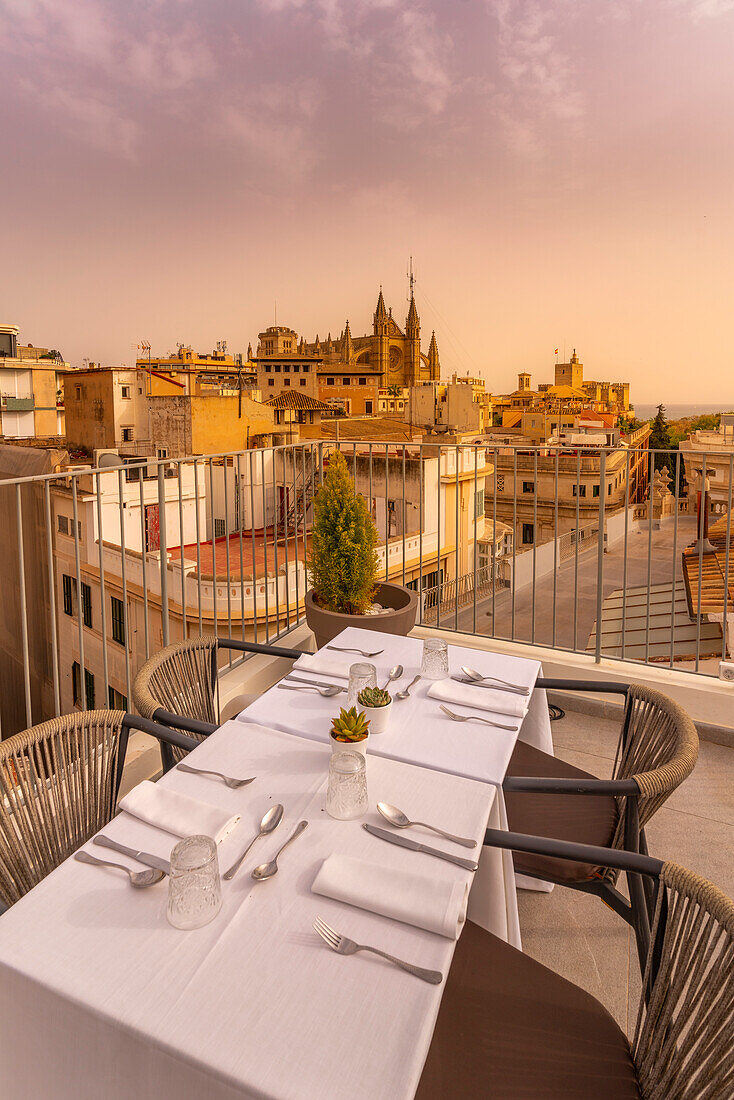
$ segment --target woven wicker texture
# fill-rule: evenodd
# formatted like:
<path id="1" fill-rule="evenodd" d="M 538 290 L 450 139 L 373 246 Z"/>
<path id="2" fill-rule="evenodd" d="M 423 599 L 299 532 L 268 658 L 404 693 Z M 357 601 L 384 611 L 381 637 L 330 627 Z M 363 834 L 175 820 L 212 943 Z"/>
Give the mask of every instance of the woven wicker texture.
<path id="1" fill-rule="evenodd" d="M 115 810 L 120 737 L 124 712 L 100 710 L 70 714 L 39 725 L 0 741 L 0 897 L 7 907 L 14 903 L 109 821 Z"/>
<path id="2" fill-rule="evenodd" d="M 667 912 L 660 962 L 647 1008 L 642 998 L 632 1048 L 644 1100 L 730 1100 L 734 1095 L 734 903 L 711 883 L 674 864 L 665 863 L 660 877 L 667 890 L 660 890 L 652 930 L 653 945 L 664 912 L 662 902 L 666 894 Z M 642 988 L 647 987 L 653 952 L 649 955 Z"/>
<path id="3" fill-rule="evenodd" d="M 146 718 L 152 719 L 156 711 L 161 708 L 172 713 L 214 724 L 219 722 L 216 686 L 213 676 L 213 654 L 218 645 L 216 636 L 205 636 L 167 646 L 152 657 L 140 668 L 133 685 L 133 698 L 137 711 Z M 184 750 L 172 748 L 173 759 L 181 761 L 186 755 Z M 192 738 L 203 740 L 202 736 L 182 730 Z"/>
<path id="4" fill-rule="evenodd" d="M 631 686 L 628 697 L 629 727 L 625 746 L 619 744 L 613 772 L 614 779 L 634 778 L 641 792 L 637 800 L 640 828 L 644 826 L 673 792 L 693 770 L 698 756 L 698 737 L 694 724 L 682 707 L 660 692 L 642 686 Z M 627 799 L 618 798 L 619 819 L 612 843 L 613 848 L 623 849 L 627 808 Z M 615 881 L 618 873 L 608 870 L 605 877 Z"/>

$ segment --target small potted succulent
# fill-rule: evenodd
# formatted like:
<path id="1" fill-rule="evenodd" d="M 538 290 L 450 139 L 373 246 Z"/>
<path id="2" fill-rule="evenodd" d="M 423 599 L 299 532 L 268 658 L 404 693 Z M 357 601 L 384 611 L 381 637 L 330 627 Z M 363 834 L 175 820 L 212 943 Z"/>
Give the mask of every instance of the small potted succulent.
<path id="1" fill-rule="evenodd" d="M 370 722 L 363 711 L 358 711 L 355 706 L 348 709 L 341 708 L 340 715 L 332 720 L 332 727 L 330 737 L 333 752 L 348 750 L 354 750 L 365 755 Z"/>
<path id="2" fill-rule="evenodd" d="M 387 690 L 379 687 L 366 687 L 357 695 L 357 702 L 362 708 L 369 721 L 371 734 L 383 733 L 388 727 L 392 702 L 392 698 Z"/>

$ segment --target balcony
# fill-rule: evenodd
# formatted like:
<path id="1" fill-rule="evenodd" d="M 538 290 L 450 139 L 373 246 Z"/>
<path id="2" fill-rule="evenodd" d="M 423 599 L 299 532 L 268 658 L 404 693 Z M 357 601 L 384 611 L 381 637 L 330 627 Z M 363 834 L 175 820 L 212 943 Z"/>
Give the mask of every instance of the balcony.
<path id="1" fill-rule="evenodd" d="M 10 395 L 0 395 L 0 410 L 4 412 L 15 412 L 17 413 L 33 411 L 35 407 L 35 399 L 33 395 L 25 397 L 18 397 Z"/>
<path id="2" fill-rule="evenodd" d="M 602 692 L 604 682 L 623 680 L 656 687 L 680 702 L 697 722 L 702 741 L 698 767 L 650 824 L 650 851 L 690 866 L 732 895 L 734 826 L 730 797 L 734 775 L 734 686 L 717 678 L 719 660 L 731 658 L 728 603 L 719 619 L 699 623 L 686 609 L 691 647 L 687 653 L 670 644 L 682 549 L 696 540 L 696 516 L 683 512 L 678 478 L 666 514 L 655 506 L 656 481 L 648 477 L 644 501 L 613 508 L 602 495 L 595 503 L 597 521 L 524 548 L 511 533 L 538 513 L 540 485 L 527 500 L 503 501 L 492 449 L 390 444 L 341 444 L 362 492 L 372 500 L 381 535 L 380 574 L 421 590 L 417 637 L 439 635 L 452 643 L 541 659 L 545 676 L 599 680 L 600 693 L 584 699 L 559 693 L 550 699 L 566 713 L 553 727 L 557 756 L 596 775 L 609 776 L 621 717 Z M 3 690 L 0 706 L 4 736 L 73 707 L 71 670 L 74 661 L 94 677 L 97 707 L 106 703 L 110 688 L 129 699 L 131 682 L 144 659 L 167 643 L 203 631 L 306 648 L 312 640 L 302 614 L 313 497 L 334 444 L 311 443 L 222 455 L 147 463 L 143 474 L 128 481 L 124 470 L 84 468 L 0 482 L 0 511 L 6 534 L 1 553 L 5 581 L 0 638 Z M 596 995 L 629 1033 L 638 985 L 629 930 L 592 898 L 557 887 L 552 894 L 520 893 L 520 913 L 525 951 Z M 234 716 L 281 677 L 288 663 L 264 655 L 233 660 L 226 656 L 218 674 L 222 717 Z M 158 748 L 141 733 L 132 739 L 123 790 L 158 772 Z M 493 522 L 502 527 L 502 508 L 511 534 L 479 564 L 478 536 Z M 88 615 L 65 603 L 64 577 L 89 588 Z M 609 647 L 597 620 L 607 625 L 615 594 L 620 639 Z M 484 513 L 474 526 L 475 474 L 484 484 Z M 661 614 L 669 644 L 653 645 Z M 730 545 L 730 528 L 724 520 L 724 554 Z M 575 480 L 581 459 L 574 455 L 571 476 Z M 704 573 L 694 574 L 694 587 L 705 583 Z M 118 601 L 114 628 L 111 598 Z"/>

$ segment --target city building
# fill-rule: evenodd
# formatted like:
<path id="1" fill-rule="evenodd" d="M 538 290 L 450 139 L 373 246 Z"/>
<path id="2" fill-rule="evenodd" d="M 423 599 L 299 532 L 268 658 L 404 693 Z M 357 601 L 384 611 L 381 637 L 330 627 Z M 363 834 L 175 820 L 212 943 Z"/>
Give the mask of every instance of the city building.
<path id="1" fill-rule="evenodd" d="M 708 505 L 711 514 L 722 515 L 732 508 L 732 473 L 734 466 L 734 413 L 721 414 L 720 427 L 715 430 L 700 429 L 692 431 L 687 438 L 678 444 L 684 466 L 689 498 L 695 494 L 705 467 L 705 475 L 709 482 Z"/>
<path id="2" fill-rule="evenodd" d="M 458 376 L 454 373 L 451 380 L 445 382 L 433 381 L 410 387 L 403 412 L 413 425 L 424 427 L 433 426 L 461 433 L 466 432 L 480 435 L 492 427 L 493 412 L 492 399 L 486 391 L 484 379 Z"/>
<path id="3" fill-rule="evenodd" d="M 57 351 L 18 343 L 19 327 L 11 324 L 0 324 L 0 425 L 2 437 L 7 438 L 62 437 L 65 431 L 64 410 L 64 375 L 71 369 Z"/>
<path id="4" fill-rule="evenodd" d="M 129 457 L 174 457 L 237 450 L 271 441 L 275 424 L 273 411 L 246 391 L 236 389 L 237 371 L 230 372 L 216 384 L 211 374 L 203 382 L 198 368 L 182 367 L 165 371 L 150 368 L 144 367 L 92 367 L 74 372 L 66 388 L 66 434 L 69 445 L 87 450 L 114 449 Z"/>
<path id="5" fill-rule="evenodd" d="M 556 362 L 554 383 L 539 383 L 537 390 L 532 388 L 532 379 L 530 373 L 522 372 L 518 375 L 518 388 L 511 394 L 493 398 L 494 409 L 502 412 L 501 427 L 514 427 L 520 423 L 524 411 L 531 409 L 549 413 L 580 413 L 586 410 L 601 414 L 610 414 L 615 418 L 628 415 L 631 411 L 629 382 L 607 382 L 585 381 L 583 364 L 574 350 L 569 362 Z"/>
<path id="6" fill-rule="evenodd" d="M 276 396 L 271 398 L 265 402 L 265 406 L 273 410 L 276 426 L 296 427 L 296 433 L 300 425 L 306 425 L 320 427 L 323 416 L 332 414 L 332 407 L 297 390 L 287 390 Z"/>
<path id="7" fill-rule="evenodd" d="M 297 387 L 311 397 L 343 409 L 347 415 L 378 415 L 381 391 L 417 385 L 421 382 L 437 381 L 441 375 L 437 343 L 433 332 L 427 353 L 421 351 L 420 321 L 414 298 L 411 298 L 404 329 L 400 327 L 387 309 L 380 289 L 371 334 L 352 337 L 348 319 L 340 336 L 333 340 L 330 333 L 323 343 L 317 335 L 313 342 L 306 342 L 295 330 L 276 324 L 259 333 L 257 355 L 253 358 L 257 371 L 257 383 L 267 398 L 269 390 L 276 396 L 284 389 Z"/>

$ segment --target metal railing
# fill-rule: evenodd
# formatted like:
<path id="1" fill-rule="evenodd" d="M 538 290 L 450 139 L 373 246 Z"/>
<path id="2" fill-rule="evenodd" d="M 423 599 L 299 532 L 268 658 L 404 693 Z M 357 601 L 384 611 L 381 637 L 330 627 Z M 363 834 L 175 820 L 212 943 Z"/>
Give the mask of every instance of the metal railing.
<path id="1" fill-rule="evenodd" d="M 711 514 L 720 529 L 715 548 L 698 539 L 695 495 L 684 492 L 682 453 L 661 453 L 673 473 L 669 492 L 653 476 L 656 454 L 604 448 L 594 457 L 557 449 L 438 443 L 364 443 L 315 441 L 199 457 L 144 459 L 138 465 L 96 469 L 78 464 L 57 472 L 0 480 L 2 599 L 0 607 L 0 714 L 3 736 L 74 707 L 131 704 L 131 684 L 143 660 L 167 643 L 208 632 L 272 643 L 303 620 L 314 495 L 335 446 L 342 451 L 379 528 L 380 578 L 421 590 L 420 621 L 430 626 L 618 660 L 654 663 L 711 675 L 732 649 L 730 533 L 734 455 L 728 457 L 728 509 Z M 711 578 L 718 568 L 723 596 L 717 612 Z M 505 524 L 510 532 L 499 547 L 495 535 Z M 707 455 L 695 455 L 706 479 Z M 693 543 L 684 573 L 682 554 Z"/>

